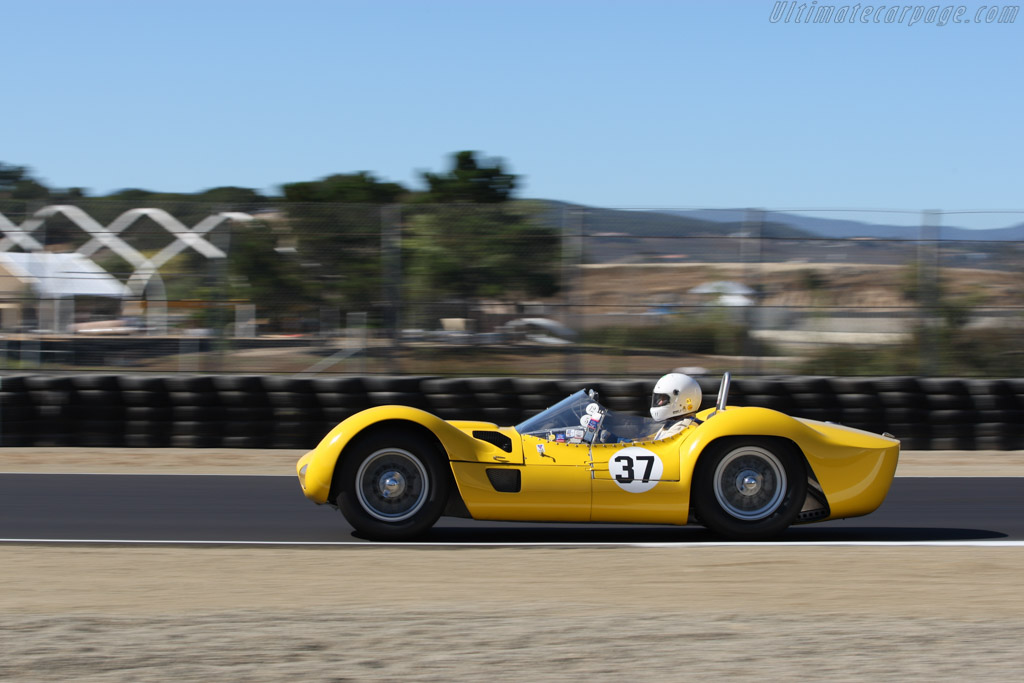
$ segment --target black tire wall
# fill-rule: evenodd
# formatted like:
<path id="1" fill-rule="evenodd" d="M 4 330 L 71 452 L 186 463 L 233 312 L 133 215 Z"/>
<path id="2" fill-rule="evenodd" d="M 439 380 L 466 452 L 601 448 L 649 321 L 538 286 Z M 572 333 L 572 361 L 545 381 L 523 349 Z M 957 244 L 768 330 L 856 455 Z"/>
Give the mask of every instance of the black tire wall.
<path id="1" fill-rule="evenodd" d="M 0 447 L 100 447 L 265 448 L 310 449 L 337 423 L 367 407 L 391 404 L 410 405 L 449 419 L 481 420 L 513 425 L 584 386 L 596 390 L 611 409 L 643 415 L 647 411 L 655 380 L 571 380 L 550 378 L 335 376 L 301 379 L 279 376 L 233 375 L 41 375 L 9 375 L 0 377 Z M 975 379 L 896 377 L 861 378 L 784 376 L 733 379 L 729 404 L 769 407 L 794 416 L 835 422 L 875 432 L 889 432 L 902 440 L 904 450 L 1024 450 L 1024 379 Z M 713 404 L 718 391 L 719 377 L 700 377 L 705 409 Z"/>

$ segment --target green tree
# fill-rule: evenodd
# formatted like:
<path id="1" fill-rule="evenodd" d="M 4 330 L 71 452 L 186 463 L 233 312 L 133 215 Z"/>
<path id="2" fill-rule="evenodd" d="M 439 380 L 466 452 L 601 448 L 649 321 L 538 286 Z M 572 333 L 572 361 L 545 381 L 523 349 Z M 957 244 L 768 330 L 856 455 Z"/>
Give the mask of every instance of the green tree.
<path id="1" fill-rule="evenodd" d="M 45 200 L 50 196 L 50 192 L 48 188 L 32 178 L 20 181 L 16 184 L 11 193 L 11 199 L 32 200 Z"/>
<path id="2" fill-rule="evenodd" d="M 62 190 L 57 190 L 52 192 L 51 195 L 53 198 L 62 202 L 76 202 L 85 199 L 87 196 L 87 192 L 84 188 L 78 187 L 73 187 Z"/>
<path id="3" fill-rule="evenodd" d="M 335 174 L 316 181 L 289 183 L 281 186 L 286 201 L 292 203 L 329 202 L 372 204 L 392 204 L 409 191 L 399 184 L 379 181 L 369 172 L 361 171 L 353 174 Z"/>
<path id="4" fill-rule="evenodd" d="M 489 298 L 517 301 L 525 297 L 549 296 L 557 292 L 561 247 L 559 234 L 542 222 L 530 203 L 509 201 L 518 179 L 505 170 L 501 160 L 480 160 L 476 151 L 462 151 L 452 155 L 450 168 L 442 173 L 422 173 L 429 187 L 418 204 L 408 210 L 405 222 L 403 249 L 407 295 L 421 302 L 460 301 L 467 304 L 472 299 Z"/>
<path id="5" fill-rule="evenodd" d="M 497 298 L 516 300 L 524 297 L 551 296 L 558 288 L 560 241 L 557 233 L 539 221 L 527 205 L 489 206 L 442 205 L 428 210 L 417 210 L 407 221 L 404 244 L 405 259 L 408 263 L 408 285 L 411 293 L 418 298 L 448 299 Z"/>
<path id="6" fill-rule="evenodd" d="M 136 202 L 145 201 L 159 195 L 160 194 L 149 190 L 134 188 L 125 188 L 112 193 L 102 198 L 106 199 L 130 202 Z"/>
<path id="7" fill-rule="evenodd" d="M 23 202 L 35 200 L 46 200 L 51 194 L 50 189 L 31 175 L 31 170 L 25 166 L 19 166 L 0 162 L 0 198 L 15 200 L 19 200 Z M 20 204 L 13 208 L 23 210 L 26 205 Z"/>
<path id="8" fill-rule="evenodd" d="M 279 238 L 272 226 L 260 221 L 233 224 L 228 260 L 231 285 L 230 297 L 247 300 L 256 305 L 260 317 L 268 320 L 270 329 L 280 329 L 287 320 L 316 316 L 319 299 L 316 282 L 306 277 L 294 251 L 279 245 Z"/>
<path id="9" fill-rule="evenodd" d="M 19 183 L 29 180 L 32 180 L 29 167 L 19 166 L 0 162 L 0 193 L 9 193 L 13 191 Z"/>
<path id="10" fill-rule="evenodd" d="M 425 172 L 421 174 L 429 187 L 428 200 L 438 203 L 467 202 L 478 203 L 500 203 L 509 200 L 516 186 L 516 176 L 504 171 L 501 159 L 479 160 L 475 151 L 459 151 L 452 156 L 452 168 L 443 174 Z"/>
<path id="11" fill-rule="evenodd" d="M 314 282 L 321 303 L 349 310 L 374 310 L 380 306 L 383 279 L 381 253 L 382 228 L 386 206 L 395 203 L 408 194 L 408 190 L 399 184 L 381 181 L 364 171 L 352 174 L 335 174 L 317 181 L 290 183 L 282 186 L 296 263 L 302 268 L 305 277 Z"/>
<path id="12" fill-rule="evenodd" d="M 238 211 L 251 211 L 268 204 L 270 200 L 258 192 L 252 189 L 232 186 L 222 186 L 205 190 L 195 195 L 195 199 L 202 202 L 216 203 L 228 209 Z"/>

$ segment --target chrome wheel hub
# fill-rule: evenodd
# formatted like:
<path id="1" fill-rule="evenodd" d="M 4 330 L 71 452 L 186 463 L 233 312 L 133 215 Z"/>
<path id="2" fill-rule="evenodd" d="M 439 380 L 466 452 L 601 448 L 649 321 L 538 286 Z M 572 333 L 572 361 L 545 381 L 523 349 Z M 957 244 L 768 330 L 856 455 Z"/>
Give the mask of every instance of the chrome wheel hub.
<path id="1" fill-rule="evenodd" d="M 713 483 L 715 497 L 722 509 L 732 517 L 745 521 L 757 521 L 771 516 L 783 503 L 788 485 L 785 468 L 777 456 L 769 450 L 756 446 L 743 446 L 728 453 L 719 463 L 715 471 Z"/>
<path id="2" fill-rule="evenodd" d="M 384 498 L 390 498 L 400 496 L 403 492 L 405 488 L 405 480 L 401 473 L 394 471 L 383 474 L 379 483 L 381 494 Z"/>
<path id="3" fill-rule="evenodd" d="M 375 519 L 386 522 L 400 522 L 412 517 L 426 504 L 429 491 L 429 477 L 425 466 L 418 456 L 411 452 L 400 448 L 385 448 L 372 453 L 361 464 L 356 473 L 355 488 L 357 500 L 365 512 Z"/>
<path id="4" fill-rule="evenodd" d="M 736 487 L 740 494 L 746 496 L 751 496 L 756 495 L 761 488 L 763 481 L 762 476 L 758 473 L 751 470 L 746 470 L 737 475 Z"/>

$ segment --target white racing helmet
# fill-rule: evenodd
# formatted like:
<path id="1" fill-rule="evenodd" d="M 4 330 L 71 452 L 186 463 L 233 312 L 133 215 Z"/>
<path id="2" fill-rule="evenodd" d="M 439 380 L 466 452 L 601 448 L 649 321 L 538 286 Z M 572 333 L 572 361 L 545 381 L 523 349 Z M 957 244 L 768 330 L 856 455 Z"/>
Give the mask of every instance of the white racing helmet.
<path id="1" fill-rule="evenodd" d="M 675 417 L 679 417 L 693 414 L 699 409 L 702 398 L 702 392 L 698 383 L 690 376 L 679 373 L 669 373 L 660 378 L 654 388 L 650 413 L 655 420 L 662 421 Z"/>

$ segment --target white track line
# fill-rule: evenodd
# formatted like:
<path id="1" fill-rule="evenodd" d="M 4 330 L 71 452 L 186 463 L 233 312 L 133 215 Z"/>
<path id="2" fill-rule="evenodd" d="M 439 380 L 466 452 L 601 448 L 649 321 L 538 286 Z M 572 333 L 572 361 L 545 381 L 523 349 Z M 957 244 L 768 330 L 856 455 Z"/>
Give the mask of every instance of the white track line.
<path id="1" fill-rule="evenodd" d="M 263 547 L 267 546 L 298 547 L 374 547 L 437 548 L 508 547 L 557 547 L 577 549 L 619 547 L 642 548 L 700 548 L 745 547 L 769 548 L 776 547 L 1024 547 L 1024 541 L 1010 540 L 920 541 L 810 541 L 748 542 L 516 542 L 428 542 L 310 541 L 248 541 L 226 540 L 153 540 L 131 539 L 50 539 L 28 538 L 0 538 L 0 544 L 124 545 L 185 546 L 240 546 Z"/>
<path id="2" fill-rule="evenodd" d="M 0 471 L 0 476 L 5 475 L 59 476 L 100 476 L 109 477 L 134 476 L 189 477 L 230 477 L 234 478 L 249 477 L 274 477 L 296 479 L 296 475 L 292 473 L 260 473 L 204 472 L 161 472 L 157 471 L 121 472 L 39 472 L 17 471 Z"/>
<path id="3" fill-rule="evenodd" d="M 117 472 L 76 472 L 0 471 L 0 475 L 67 476 L 104 476 L 108 477 L 131 476 L 200 477 L 230 477 L 234 478 L 249 477 L 274 477 L 295 479 L 296 475 L 292 473 L 197 472 L 167 472 L 150 470 L 134 472 L 121 471 Z M 919 474 L 895 475 L 896 479 L 910 478 L 919 479 L 981 478 L 1018 479 L 1024 477 L 1015 475 L 1011 476 L 991 474 L 954 473 L 937 475 L 927 474 Z"/>

